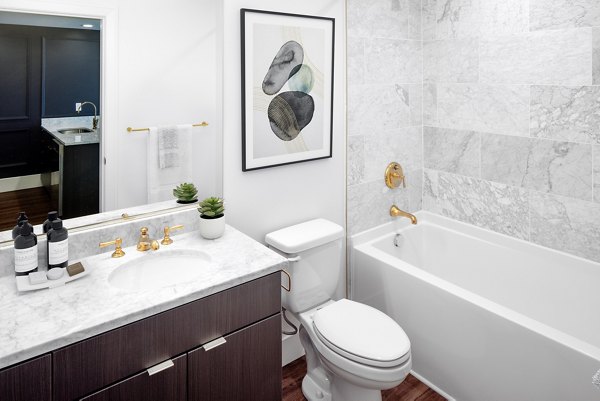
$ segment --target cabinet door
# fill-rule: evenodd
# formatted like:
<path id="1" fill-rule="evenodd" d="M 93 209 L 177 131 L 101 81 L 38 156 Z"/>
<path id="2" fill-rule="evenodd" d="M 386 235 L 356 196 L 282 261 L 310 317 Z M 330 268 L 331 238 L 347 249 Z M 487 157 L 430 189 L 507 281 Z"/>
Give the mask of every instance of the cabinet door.
<path id="1" fill-rule="evenodd" d="M 226 343 L 214 348 L 206 350 L 210 343 L 189 353 L 188 354 L 188 387 L 189 401 L 281 401 L 281 326 L 280 315 L 278 314 L 225 337 Z"/>
<path id="2" fill-rule="evenodd" d="M 186 356 L 184 355 L 172 360 L 173 365 L 162 370 L 157 366 L 158 373 L 151 372 L 152 368 L 107 388 L 99 391 L 87 397 L 81 399 L 81 401 L 143 401 L 154 400 L 177 401 L 187 401 L 186 379 L 187 373 Z"/>
<path id="3" fill-rule="evenodd" d="M 0 400 L 21 401 L 51 401 L 51 356 L 47 355 L 0 371 Z"/>

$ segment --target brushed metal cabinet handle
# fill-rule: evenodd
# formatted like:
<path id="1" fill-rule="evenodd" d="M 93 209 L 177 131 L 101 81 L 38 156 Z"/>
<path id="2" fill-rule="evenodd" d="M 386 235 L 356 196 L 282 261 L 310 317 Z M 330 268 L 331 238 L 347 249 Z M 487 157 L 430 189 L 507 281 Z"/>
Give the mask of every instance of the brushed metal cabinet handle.
<path id="1" fill-rule="evenodd" d="M 218 338 L 202 346 L 202 348 L 206 351 L 216 348 L 226 343 L 226 342 L 225 338 L 221 337 Z"/>
<path id="2" fill-rule="evenodd" d="M 151 376 L 167 369 L 174 366 L 174 364 L 171 359 L 170 359 L 151 367 L 147 369 L 149 376 Z"/>

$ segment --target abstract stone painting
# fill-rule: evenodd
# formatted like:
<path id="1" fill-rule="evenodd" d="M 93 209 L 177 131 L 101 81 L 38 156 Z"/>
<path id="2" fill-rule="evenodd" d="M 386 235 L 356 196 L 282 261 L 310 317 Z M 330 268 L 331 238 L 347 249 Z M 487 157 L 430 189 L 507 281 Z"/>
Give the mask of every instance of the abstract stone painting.
<path id="1" fill-rule="evenodd" d="M 242 169 L 245 171 L 331 157 L 332 141 L 333 67 L 334 35 L 334 22 L 333 18 L 306 16 L 242 9 L 241 14 L 242 36 L 242 93 L 243 140 Z"/>

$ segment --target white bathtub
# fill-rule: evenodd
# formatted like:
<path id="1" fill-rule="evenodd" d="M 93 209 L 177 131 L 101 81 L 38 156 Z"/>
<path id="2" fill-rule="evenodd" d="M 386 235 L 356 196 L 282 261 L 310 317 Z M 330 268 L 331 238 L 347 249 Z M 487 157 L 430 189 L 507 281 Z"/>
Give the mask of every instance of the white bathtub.
<path id="1" fill-rule="evenodd" d="M 392 317 L 403 327 L 411 341 L 414 373 L 448 397 L 458 400 L 489 401 L 600 401 L 600 390 L 592 384 L 592 377 L 600 368 L 600 264 L 421 211 L 418 225 L 412 227 L 405 218 L 353 236 L 351 240 L 351 298 L 378 308 Z M 394 235 L 400 232 L 399 247 L 394 246 Z"/>

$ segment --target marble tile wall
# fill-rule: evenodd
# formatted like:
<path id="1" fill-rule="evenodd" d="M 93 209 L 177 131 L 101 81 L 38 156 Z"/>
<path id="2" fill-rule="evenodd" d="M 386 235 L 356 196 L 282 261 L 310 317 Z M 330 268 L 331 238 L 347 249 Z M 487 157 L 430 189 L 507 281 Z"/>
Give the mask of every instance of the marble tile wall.
<path id="1" fill-rule="evenodd" d="M 348 0 L 347 4 L 348 138 L 348 176 L 347 200 L 348 219 L 348 236 L 390 221 L 389 209 L 393 203 L 404 210 L 417 211 L 422 208 L 422 152 L 423 144 L 422 131 L 424 98 L 423 93 L 423 48 L 422 37 L 421 0 Z M 403 166 L 407 179 L 407 188 L 389 189 L 384 184 L 383 176 L 387 163 L 397 161 Z M 426 72 L 433 76 L 446 74 L 441 64 L 436 70 Z M 444 52 L 444 48 L 432 46 L 426 51 L 430 53 Z"/>
<path id="2" fill-rule="evenodd" d="M 422 0 L 423 75 L 423 209 L 600 262 L 600 85 L 600 48 L 600 0 Z"/>

